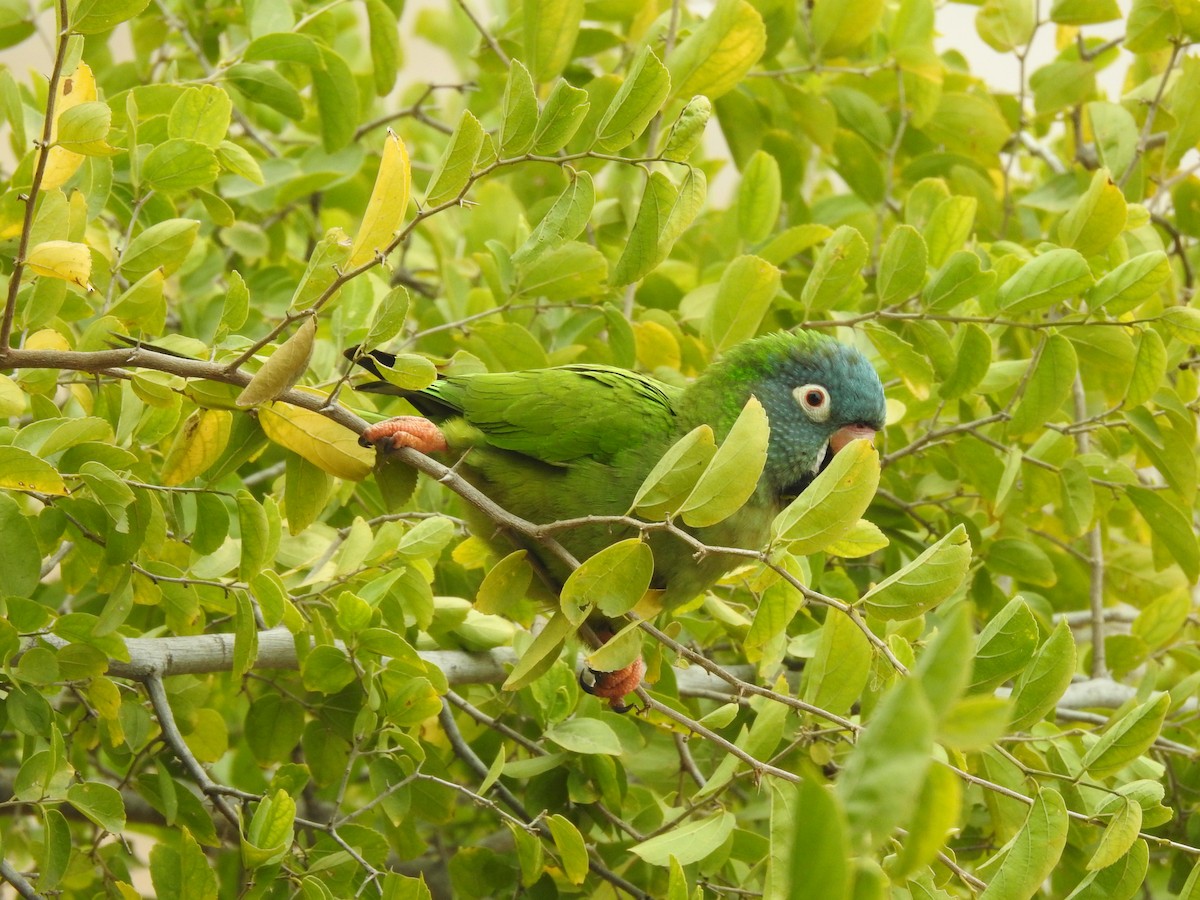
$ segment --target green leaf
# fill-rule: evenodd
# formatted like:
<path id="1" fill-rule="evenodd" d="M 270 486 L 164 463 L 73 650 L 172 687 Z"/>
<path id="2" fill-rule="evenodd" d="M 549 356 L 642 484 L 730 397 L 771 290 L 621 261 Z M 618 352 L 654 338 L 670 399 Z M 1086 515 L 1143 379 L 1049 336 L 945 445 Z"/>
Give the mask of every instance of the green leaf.
<path id="1" fill-rule="evenodd" d="M 215 154 L 211 148 L 197 141 L 184 139 L 171 139 L 155 147 L 142 163 L 142 178 L 151 188 L 166 193 L 179 192 L 210 184 L 215 180 L 219 172 L 219 166 Z"/>
<path id="2" fill-rule="evenodd" d="M 894 875 L 901 877 L 918 871 L 933 862 L 946 843 L 950 832 L 959 825 L 962 812 L 962 783 L 958 775 L 945 766 L 931 765 L 927 770 L 913 817 L 905 826 L 908 833 L 902 844 Z"/>
<path id="3" fill-rule="evenodd" d="M 766 415 L 761 403 L 753 395 L 748 401 L 727 435 L 680 509 L 684 522 L 693 527 L 707 527 L 721 522 L 741 508 L 754 492 L 766 461 L 769 427 Z"/>
<path id="4" fill-rule="evenodd" d="M 403 57 L 397 25 L 398 11 L 394 11 L 382 0 L 366 0 L 366 9 L 368 20 L 372 76 L 377 96 L 384 97 L 393 90 Z"/>
<path id="5" fill-rule="evenodd" d="M 527 685 L 547 671 L 557 658 L 567 636 L 572 630 L 572 622 L 560 611 L 556 611 L 522 654 L 503 685 L 504 690 L 516 691 Z"/>
<path id="6" fill-rule="evenodd" d="M 236 88 L 249 99 L 266 106 L 293 120 L 303 119 L 305 112 L 304 103 L 300 94 L 292 84 L 272 69 L 263 65 L 243 62 L 234 64 L 223 72 L 223 79 Z"/>
<path id="7" fill-rule="evenodd" d="M 817 254 L 812 271 L 801 293 L 801 302 L 807 311 L 829 308 L 839 301 L 857 294 L 862 282 L 861 270 L 868 257 L 868 245 L 856 228 L 843 225 L 837 229 Z"/>
<path id="8" fill-rule="evenodd" d="M 1076 670 L 1076 649 L 1071 629 L 1064 618 L 1057 623 L 1048 638 L 1021 673 L 1014 686 L 1012 696 L 1013 704 L 1012 719 L 1008 727 L 1013 731 L 1029 730 L 1053 709 L 1071 682 Z"/>
<path id="9" fill-rule="evenodd" d="M 550 831 L 568 881 L 573 884 L 582 884 L 588 874 L 589 864 L 587 850 L 582 836 L 573 823 L 562 815 L 554 814 L 545 820 Z"/>
<path id="10" fill-rule="evenodd" d="M 971 545 L 964 526 L 960 524 L 916 558 L 862 596 L 862 600 L 872 614 L 885 619 L 906 619 L 913 618 L 932 608 L 953 594 L 961 584 L 969 567 L 971 558 Z"/>
<path id="11" fill-rule="evenodd" d="M 1119 175 L 1125 172 L 1136 156 L 1139 133 L 1137 122 L 1129 111 L 1119 104 L 1101 100 L 1086 103 L 1084 107 L 1095 139 L 1096 149 L 1101 163 L 1111 172 Z M 1083 6 L 1096 7 L 1114 1 L 1105 0 L 1095 3 L 1084 0 Z"/>
<path id="12" fill-rule="evenodd" d="M 1120 18 L 1122 14 L 1117 0 L 1054 0 L 1050 12 L 1050 20 L 1058 24 L 1073 25 L 1098 24 Z"/>
<path id="13" fill-rule="evenodd" d="M 716 451 L 716 446 L 710 425 L 700 425 L 678 440 L 663 456 L 646 477 L 635 496 L 631 508 L 647 519 L 656 520 L 674 514 L 691 493 Z"/>
<path id="14" fill-rule="evenodd" d="M 476 161 L 483 145 L 484 131 L 478 119 L 468 110 L 464 110 L 457 127 L 430 178 L 426 191 L 425 206 L 430 207 L 439 206 L 459 196 L 469 184 Z"/>
<path id="15" fill-rule="evenodd" d="M 974 197 L 951 196 L 939 203 L 932 213 L 924 231 L 928 252 L 929 263 L 934 266 L 942 266 L 950 259 L 952 254 L 967 252 L 962 249 L 971 234 L 974 223 L 978 202 Z"/>
<path id="16" fill-rule="evenodd" d="M 854 440 L 837 453 L 828 466 L 818 474 L 809 486 L 778 515 L 772 524 L 772 540 L 789 542 L 789 551 L 797 555 L 806 555 L 824 550 L 829 544 L 848 535 L 868 507 L 877 490 L 880 474 L 878 453 L 868 440 Z"/>
<path id="17" fill-rule="evenodd" d="M 1052 333 L 1045 339 L 1025 387 L 1025 391 L 1017 405 L 1007 427 L 1010 435 L 1021 435 L 1040 427 L 1058 411 L 1071 395 L 1078 364 L 1075 350 L 1069 339 L 1058 333 Z"/>
<path id="18" fill-rule="evenodd" d="M 390 341 L 400 333 L 409 309 L 410 297 L 406 287 L 398 286 L 389 291 L 380 302 L 373 320 L 366 335 L 361 342 L 359 350 L 360 354 L 364 354 Z"/>
<path id="19" fill-rule="evenodd" d="M 1033 0 L 986 0 L 976 15 L 976 28 L 981 38 L 996 51 L 1004 53 L 1023 47 L 1032 39 L 1037 23 L 1037 16 Z"/>
<path id="20" fill-rule="evenodd" d="M 1088 871 L 1095 871 L 1109 867 L 1118 861 L 1130 851 L 1137 840 L 1142 826 L 1142 810 L 1139 804 L 1127 798 L 1123 798 L 1117 810 L 1112 816 L 1102 835 L 1095 852 L 1086 867 Z"/>
<path id="21" fill-rule="evenodd" d="M 666 68 L 649 47 L 644 47 L 630 66 L 624 81 L 597 126 L 596 136 L 598 149 L 612 153 L 622 150 L 638 137 L 661 108 L 670 89 L 670 79 Z"/>
<path id="22" fill-rule="evenodd" d="M 30 598 L 41 580 L 42 556 L 32 526 L 13 499 L 6 494 L 0 493 L 0 539 L 5 550 L 0 555 L 0 582 L 6 595 Z"/>
<path id="23" fill-rule="evenodd" d="M 888 841 L 893 829 L 914 816 L 919 793 L 931 760 L 934 731 L 934 714 L 916 681 L 902 679 L 892 686 L 883 697 L 847 759 L 837 782 L 837 792 L 845 807 L 849 834 L 859 852 L 868 852 Z"/>
<path id="24" fill-rule="evenodd" d="M 920 684 L 936 717 L 942 719 L 967 688 L 970 680 L 970 663 L 975 650 L 976 637 L 973 631 L 969 604 L 959 604 L 947 613 L 937 632 L 918 659 L 912 673 Z"/>
<path id="25" fill-rule="evenodd" d="M 1181 306 L 1170 306 L 1160 315 L 1160 320 L 1174 337 L 1187 344 L 1200 344 L 1200 309 Z"/>
<path id="26" fill-rule="evenodd" d="M 779 214 L 781 203 L 781 185 L 779 165 L 773 156 L 761 150 L 756 152 L 744 169 L 737 196 L 737 214 L 738 230 L 743 240 L 749 243 L 758 243 L 770 236 L 774 230 Z"/>
<path id="27" fill-rule="evenodd" d="M 742 255 L 725 266 L 708 319 L 708 334 L 715 350 L 722 351 L 755 335 L 781 286 L 781 271 L 758 256 Z"/>
<path id="28" fill-rule="evenodd" d="M 1160 734 L 1163 722 L 1170 705 L 1170 695 L 1162 692 L 1126 713 L 1109 726 L 1100 739 L 1089 748 L 1082 760 L 1082 765 L 1094 778 L 1104 778 L 1117 772 L 1146 752 Z"/>
<path id="29" fill-rule="evenodd" d="M 511 255 L 513 265 L 519 267 L 532 263 L 547 252 L 575 239 L 585 229 L 595 203 L 595 191 L 592 176 L 587 172 L 572 172 L 570 181 L 561 195 L 519 248 Z"/>
<path id="30" fill-rule="evenodd" d="M 175 218 L 162 221 L 148 227 L 132 239 L 121 258 L 120 271 L 131 281 L 136 281 L 155 269 L 161 268 L 164 275 L 170 275 L 180 267 L 187 256 L 198 233 L 200 222 L 192 219 Z"/>
<path id="31" fill-rule="evenodd" d="M 560 605 L 563 613 L 572 624 L 577 625 L 584 621 L 594 608 L 610 617 L 620 616 L 634 607 L 648 589 L 654 566 L 653 556 L 648 545 L 636 537 L 606 547 L 583 562 L 567 579 L 560 594 Z"/>
<path id="32" fill-rule="evenodd" d="M 74 7 L 70 20 L 71 32 L 87 35 L 98 34 L 111 30 L 121 23 L 137 16 L 149 5 L 149 0 L 82 0 Z"/>
<path id="33" fill-rule="evenodd" d="M 1069 820 L 1062 796 L 1052 789 L 1044 788 L 1039 790 L 1026 819 L 1019 832 L 1009 844 L 1000 866 L 981 895 L 979 900 L 1008 900 L 1033 897 L 1057 864 L 1065 845 Z"/>
<path id="34" fill-rule="evenodd" d="M 209 864 L 207 858 L 189 829 L 185 827 L 181 831 L 178 848 L 167 843 L 156 843 L 150 851 L 150 873 L 156 896 L 177 897 L 187 896 L 196 900 L 217 900 L 218 894 L 216 873 Z"/>
<path id="35" fill-rule="evenodd" d="M 532 150 L 536 153 L 546 155 L 558 152 L 571 140 L 586 117 L 590 104 L 587 92 L 564 81 L 557 81 L 545 103 L 538 120 Z"/>
<path id="36" fill-rule="evenodd" d="M 547 739 L 568 751 L 583 754 L 601 754 L 615 756 L 622 752 L 621 743 L 615 731 L 607 724 L 597 719 L 585 718 L 576 718 L 551 725 L 543 734 Z"/>
<path id="37" fill-rule="evenodd" d="M 687 97 L 702 94 L 714 100 L 733 89 L 762 55 L 766 46 L 766 29 L 758 9 L 744 0 L 718 0 L 713 9 L 669 57 L 670 82 L 674 86 L 672 97 Z"/>
<path id="38" fill-rule="evenodd" d="M 342 57 L 327 47 L 320 46 L 321 66 L 310 69 L 317 102 L 318 120 L 321 130 L 323 148 L 328 154 L 340 149 L 352 141 L 359 122 L 359 104 L 357 84 L 350 67 Z"/>
<path id="39" fill-rule="evenodd" d="M 681 112 L 664 139 L 660 154 L 663 158 L 682 162 L 687 160 L 702 140 L 706 126 L 712 112 L 712 103 L 706 96 L 701 95 L 692 98 Z"/>
<path id="40" fill-rule="evenodd" d="M 941 397 L 946 400 L 953 400 L 968 394 L 980 383 L 986 374 L 991 363 L 993 348 L 992 340 L 980 326 L 974 323 L 968 323 L 959 331 L 959 340 L 954 369 L 946 380 L 939 385 L 938 390 Z"/>
<path id="41" fill-rule="evenodd" d="M 994 270 L 982 270 L 979 256 L 975 252 L 959 250 L 953 253 L 941 267 L 930 279 L 923 292 L 926 305 L 932 311 L 944 312 L 952 309 L 959 304 L 988 290 L 997 278 Z"/>
<path id="42" fill-rule="evenodd" d="M 1160 287 L 1169 282 L 1171 275 L 1170 263 L 1165 253 L 1159 249 L 1135 257 L 1119 265 L 1099 280 L 1084 296 L 1089 306 L 1094 309 L 1104 309 L 1113 314 L 1119 314 L 1136 308 L 1141 302 L 1157 293 Z"/>
<path id="43" fill-rule="evenodd" d="M 1125 228 L 1128 212 L 1124 195 L 1121 190 L 1111 179 L 1107 170 L 1101 169 L 1095 173 L 1086 191 L 1059 222 L 1058 231 L 1059 241 L 1066 246 L 1073 247 L 1085 256 L 1092 256 L 1105 250 L 1108 246 Z"/>
<path id="44" fill-rule="evenodd" d="M 883 3 L 878 0 L 859 0 L 853 3 L 835 3 L 815 5 L 812 12 L 811 29 L 813 43 L 828 57 L 840 55 L 862 44 L 878 25 L 883 9 Z"/>
<path id="45" fill-rule="evenodd" d="M 1140 487 L 1130 486 L 1125 489 L 1128 496 L 1149 526 L 1152 540 L 1166 549 L 1179 565 L 1190 582 L 1195 583 L 1200 575 L 1200 548 L 1197 544 L 1197 537 L 1189 516 L 1161 496 L 1159 492 Z"/>
<path id="46" fill-rule="evenodd" d="M 763 896 L 769 900 L 843 900 L 848 894 L 850 852 L 846 820 L 837 793 L 810 778 L 806 778 L 799 786 L 772 780 L 770 851 L 768 866 L 768 887 Z"/>
<path id="47" fill-rule="evenodd" d="M 924 240 L 916 229 L 908 225 L 900 225 L 893 230 L 882 250 L 876 284 L 877 293 L 882 304 L 889 305 L 902 301 L 918 293 L 925 283 L 926 275 L 927 249 Z"/>
<path id="48" fill-rule="evenodd" d="M 120 793 L 115 787 L 99 782 L 89 781 L 71 785 L 67 792 L 67 799 L 75 809 L 104 830 L 114 834 L 121 834 L 125 828 L 126 818 L 124 803 Z"/>
<path id="49" fill-rule="evenodd" d="M 806 702 L 837 715 L 845 715 L 859 699 L 870 675 L 873 658 L 873 649 L 862 629 L 846 615 L 830 609 L 821 628 L 816 654 L 806 662 L 802 675 L 800 695 Z"/>
<path id="50" fill-rule="evenodd" d="M 603 253 L 589 244 L 572 241 L 546 252 L 521 272 L 515 296 L 540 297 L 548 301 L 563 301 L 595 296 L 607 289 L 608 263 Z"/>
<path id="51" fill-rule="evenodd" d="M 248 869 L 260 868 L 280 862 L 289 851 L 294 837 L 294 825 L 296 809 L 295 800 L 282 790 L 277 790 L 273 795 L 260 801 L 241 844 L 242 860 Z"/>
<path id="52" fill-rule="evenodd" d="M 499 152 L 502 157 L 519 156 L 529 151 L 533 144 L 539 113 L 533 82 L 527 69 L 518 59 L 511 62 L 503 103 L 503 112 L 499 140 Z"/>
<path id="53" fill-rule="evenodd" d="M 1046 309 L 1063 300 L 1080 295 L 1093 284 L 1094 280 L 1085 260 L 1078 251 L 1064 248 L 1047 251 L 1024 265 L 999 287 L 996 298 L 997 307 L 1008 313 L 1015 313 Z"/>
<path id="54" fill-rule="evenodd" d="M 1090 872 L 1067 897 L 1066 900 L 1131 900 L 1140 893 L 1147 872 L 1149 852 L 1145 841 L 1138 839 L 1124 857 L 1102 870 Z"/>
<path id="55" fill-rule="evenodd" d="M 232 103 L 227 92 L 214 85 L 200 85 L 186 89 L 172 107 L 168 121 L 168 134 L 171 139 L 184 139 L 197 142 L 215 150 L 225 140 L 231 117 Z"/>
<path id="56" fill-rule="evenodd" d="M 734 814 L 727 812 L 721 812 L 677 826 L 661 834 L 633 845 L 629 850 L 650 865 L 669 867 L 672 857 L 682 865 L 690 865 L 705 859 L 722 847 L 733 831 L 736 821 Z"/>
<path id="57" fill-rule="evenodd" d="M 988 692 L 1022 670 L 1032 658 L 1038 645 L 1039 633 L 1036 621 L 1025 600 L 1018 596 L 1009 601 L 987 624 L 979 636 L 970 690 L 974 692 Z"/>
<path id="58" fill-rule="evenodd" d="M 571 57 L 584 13 L 584 0 L 523 0 L 522 7 L 525 59 L 535 81 L 542 83 L 552 80 L 561 74 Z"/>
<path id="59" fill-rule="evenodd" d="M 519 550 L 507 555 L 488 570 L 476 594 L 475 607 L 479 612 L 486 614 L 501 614 L 525 597 L 533 576 L 532 568 L 526 559 L 527 551 Z"/>
<path id="60" fill-rule="evenodd" d="M 329 645 L 315 647 L 305 659 L 301 669 L 302 678 L 306 689 L 327 694 L 334 694 L 356 680 L 358 676 L 353 664 L 342 650 Z"/>

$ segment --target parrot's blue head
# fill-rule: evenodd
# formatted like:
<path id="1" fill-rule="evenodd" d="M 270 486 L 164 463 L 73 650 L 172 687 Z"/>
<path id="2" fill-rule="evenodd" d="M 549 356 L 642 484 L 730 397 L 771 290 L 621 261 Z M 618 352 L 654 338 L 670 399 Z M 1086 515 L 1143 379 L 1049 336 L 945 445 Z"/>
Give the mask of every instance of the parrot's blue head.
<path id="1" fill-rule="evenodd" d="M 855 439 L 872 439 L 885 423 L 885 400 L 881 382 L 873 367 L 859 351 L 818 332 L 804 331 L 768 335 L 738 344 L 716 367 L 724 377 L 744 386 L 737 408 L 752 394 L 763 404 L 771 428 L 764 477 L 765 486 L 780 499 L 789 499 L 801 492 L 843 446 Z"/>

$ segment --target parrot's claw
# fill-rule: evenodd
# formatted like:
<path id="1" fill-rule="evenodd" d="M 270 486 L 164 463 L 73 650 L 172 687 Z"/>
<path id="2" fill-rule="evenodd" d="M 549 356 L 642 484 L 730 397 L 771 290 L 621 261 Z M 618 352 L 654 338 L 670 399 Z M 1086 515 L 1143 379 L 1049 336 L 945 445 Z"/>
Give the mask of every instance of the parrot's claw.
<path id="1" fill-rule="evenodd" d="M 623 703 L 623 698 L 639 687 L 647 669 L 644 662 L 640 657 L 624 668 L 614 671 L 599 671 L 587 668 L 580 672 L 579 683 L 585 692 L 609 701 L 610 706 L 614 712 L 623 713 L 635 708 Z"/>
<path id="2" fill-rule="evenodd" d="M 415 449 L 422 453 L 442 452 L 448 449 L 446 438 L 438 426 L 429 420 L 418 416 L 399 416 L 366 427 L 358 441 L 362 447 L 377 447 L 385 452 L 406 447 Z"/>

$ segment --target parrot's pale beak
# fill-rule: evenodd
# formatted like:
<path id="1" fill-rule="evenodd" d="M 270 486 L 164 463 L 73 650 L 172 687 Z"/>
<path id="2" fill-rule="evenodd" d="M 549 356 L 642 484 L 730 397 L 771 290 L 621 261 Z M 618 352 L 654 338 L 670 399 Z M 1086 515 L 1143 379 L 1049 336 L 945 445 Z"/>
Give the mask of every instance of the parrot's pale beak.
<path id="1" fill-rule="evenodd" d="M 873 441 L 877 431 L 866 424 L 855 424 L 842 427 L 832 435 L 829 441 L 829 449 L 835 454 L 840 451 L 853 440 L 861 439 L 869 441 Z"/>

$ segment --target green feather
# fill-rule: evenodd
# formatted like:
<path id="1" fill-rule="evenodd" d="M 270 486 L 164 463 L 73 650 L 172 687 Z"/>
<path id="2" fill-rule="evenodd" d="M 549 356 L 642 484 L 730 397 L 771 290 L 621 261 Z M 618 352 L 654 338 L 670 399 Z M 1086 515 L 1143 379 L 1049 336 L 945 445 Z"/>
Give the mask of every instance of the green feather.
<path id="1" fill-rule="evenodd" d="M 383 393 L 400 393 L 442 427 L 453 454 L 459 457 L 458 471 L 508 511 L 538 524 L 582 517 L 623 515 L 651 468 L 674 442 L 699 424 L 709 424 L 720 441 L 753 393 L 765 404 L 772 431 L 767 465 L 758 491 L 740 511 L 715 526 L 690 530 L 706 544 L 757 549 L 765 544 L 771 522 L 796 489 L 797 478 L 810 478 L 830 434 L 840 425 L 861 422 L 882 428 L 883 396 L 878 377 L 858 352 L 818 332 L 771 334 L 736 345 L 686 388 L 676 388 L 630 371 L 595 365 L 577 365 L 520 372 L 447 376 L 420 392 L 400 392 L 385 384 L 365 387 Z M 666 603 L 675 604 L 693 598 L 741 561 L 737 556 L 713 554 L 697 562 L 690 547 L 670 535 L 655 534 L 650 542 L 655 555 L 655 586 L 667 589 Z M 633 533 L 629 529 L 595 525 L 562 531 L 559 540 L 580 560 Z M 830 421 L 816 426 L 802 415 L 791 391 L 811 381 L 826 385 L 835 401 Z M 536 547 L 527 548 L 560 580 L 568 572 Z M 478 533 L 488 536 L 494 527 L 478 521 Z"/>

